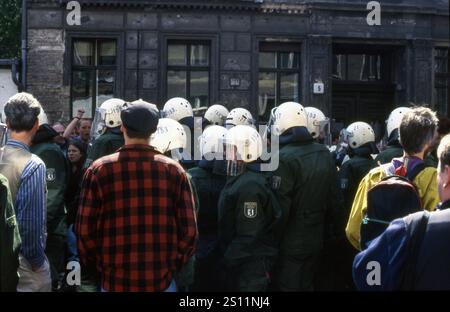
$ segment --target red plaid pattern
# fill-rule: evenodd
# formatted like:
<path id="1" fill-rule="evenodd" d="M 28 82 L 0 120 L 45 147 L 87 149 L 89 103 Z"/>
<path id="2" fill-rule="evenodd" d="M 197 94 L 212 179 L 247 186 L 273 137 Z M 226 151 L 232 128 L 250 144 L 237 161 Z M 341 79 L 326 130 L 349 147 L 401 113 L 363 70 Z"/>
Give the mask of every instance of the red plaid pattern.
<path id="1" fill-rule="evenodd" d="M 184 170 L 177 162 L 156 152 L 152 147 L 144 145 L 125 145 L 114 154 L 98 159 L 88 168 L 83 179 L 79 209 L 76 223 L 77 243 L 82 262 L 87 264 L 95 262 L 102 279 L 102 288 L 108 291 L 163 291 L 168 287 L 174 275 L 192 256 L 198 236 L 193 196 L 188 179 Z"/>

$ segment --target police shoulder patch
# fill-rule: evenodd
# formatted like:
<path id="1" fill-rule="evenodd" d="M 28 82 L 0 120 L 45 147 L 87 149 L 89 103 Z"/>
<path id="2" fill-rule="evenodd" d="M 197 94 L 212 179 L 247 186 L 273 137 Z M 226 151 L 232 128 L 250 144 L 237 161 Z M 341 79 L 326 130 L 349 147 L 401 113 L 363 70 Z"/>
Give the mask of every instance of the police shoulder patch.
<path id="1" fill-rule="evenodd" d="M 51 182 L 55 180 L 56 178 L 56 170 L 53 168 L 47 168 L 46 173 L 46 180 L 47 182 Z"/>
<path id="2" fill-rule="evenodd" d="M 257 215 L 257 202 L 245 202 L 244 205 L 244 216 L 247 218 L 255 218 Z"/>

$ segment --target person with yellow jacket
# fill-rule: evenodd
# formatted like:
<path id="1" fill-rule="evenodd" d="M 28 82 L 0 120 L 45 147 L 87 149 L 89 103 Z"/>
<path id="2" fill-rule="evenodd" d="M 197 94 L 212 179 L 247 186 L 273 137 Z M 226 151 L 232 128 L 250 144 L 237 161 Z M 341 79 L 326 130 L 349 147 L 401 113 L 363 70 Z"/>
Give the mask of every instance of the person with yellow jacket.
<path id="1" fill-rule="evenodd" d="M 390 163 L 378 166 L 370 171 L 363 179 L 360 183 L 354 199 L 348 222 L 346 228 L 346 235 L 351 244 L 357 249 L 361 249 L 360 242 L 360 232 L 361 222 L 367 209 L 367 192 L 385 177 L 391 175 L 409 176 L 410 172 L 417 171 L 417 166 L 423 166 L 423 161 L 432 142 L 437 133 L 438 120 L 435 113 L 428 108 L 422 107 L 417 107 L 406 113 L 402 119 L 399 130 L 400 134 L 400 140 L 404 150 L 404 155 L 400 158 L 394 158 Z M 414 177 L 413 181 L 416 186 L 424 208 L 430 211 L 434 210 L 439 202 L 439 197 L 436 182 L 437 172 L 435 168 L 429 167 L 425 167 Z"/>

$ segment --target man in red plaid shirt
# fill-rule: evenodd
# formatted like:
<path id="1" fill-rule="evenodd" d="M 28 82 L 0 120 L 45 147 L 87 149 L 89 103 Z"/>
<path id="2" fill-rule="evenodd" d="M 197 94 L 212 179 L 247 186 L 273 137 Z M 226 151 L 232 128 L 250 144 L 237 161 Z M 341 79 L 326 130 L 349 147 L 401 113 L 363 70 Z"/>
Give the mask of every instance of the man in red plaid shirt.
<path id="1" fill-rule="evenodd" d="M 143 103 L 129 106 L 121 111 L 122 129 L 126 144 L 114 154 L 98 159 L 87 169 L 82 186 L 79 210 L 76 223 L 77 243 L 81 259 L 86 265 L 95 264 L 101 278 L 101 288 L 105 291 L 154 291 L 175 290 L 174 274 L 179 271 L 193 254 L 198 236 L 193 197 L 189 182 L 185 172 L 178 163 L 162 155 L 148 144 L 151 134 L 156 130 L 158 121 L 158 112 L 148 104 Z"/>

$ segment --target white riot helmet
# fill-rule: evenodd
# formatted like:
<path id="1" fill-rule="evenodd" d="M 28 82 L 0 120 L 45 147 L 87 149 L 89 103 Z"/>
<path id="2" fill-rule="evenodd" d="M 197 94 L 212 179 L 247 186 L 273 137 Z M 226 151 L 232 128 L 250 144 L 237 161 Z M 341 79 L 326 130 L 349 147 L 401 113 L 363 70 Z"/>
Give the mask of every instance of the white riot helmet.
<path id="1" fill-rule="evenodd" d="M 318 138 L 324 125 L 327 121 L 328 120 L 321 110 L 318 109 L 314 107 L 306 107 L 304 108 L 307 114 L 308 118 L 308 122 L 307 127 L 309 132 L 314 139 Z"/>
<path id="2" fill-rule="evenodd" d="M 159 112 L 159 110 L 157 106 L 158 105 L 156 105 L 152 103 L 147 102 L 140 98 L 141 99 L 136 100 L 130 103 L 133 105 L 138 104 L 145 104 L 151 106 L 153 108 L 158 112 Z"/>
<path id="3" fill-rule="evenodd" d="M 274 128 L 274 134 L 279 135 L 283 134 L 287 130 L 293 127 L 308 127 L 308 119 L 306 111 L 302 105 L 298 103 L 294 102 L 286 102 L 278 106 L 274 112 L 274 120 L 273 124 Z"/>
<path id="4" fill-rule="evenodd" d="M 229 129 L 235 126 L 240 125 L 253 125 L 253 117 L 250 112 L 246 109 L 242 108 L 233 108 L 229 113 L 226 118 L 225 125 L 227 129 Z"/>
<path id="5" fill-rule="evenodd" d="M 221 126 L 216 125 L 212 125 L 207 127 L 199 138 L 199 148 L 201 156 L 206 158 L 208 160 L 219 159 L 223 159 L 223 153 L 224 151 L 223 146 L 225 142 L 227 131 L 227 129 Z"/>
<path id="6" fill-rule="evenodd" d="M 122 124 L 120 115 L 125 103 L 127 103 L 124 100 L 116 98 L 112 98 L 103 102 L 96 110 L 94 118 L 91 129 L 91 139 L 94 140 L 100 135 L 104 133 L 107 128 L 114 128 L 118 127 Z"/>
<path id="7" fill-rule="evenodd" d="M 44 124 L 48 124 L 48 119 L 46 114 L 42 106 L 40 108 L 40 112 L 38 116 L 39 123 L 39 127 L 40 126 Z"/>
<path id="8" fill-rule="evenodd" d="M 1 108 L 0 113 L 0 123 L 6 123 L 6 118 L 4 110 L 4 106 L 1 102 L 0 104 Z"/>
<path id="9" fill-rule="evenodd" d="M 250 126 L 244 125 L 238 125 L 228 130 L 225 138 L 225 142 L 227 147 L 227 160 L 235 161 L 240 160 L 246 163 L 254 161 L 258 159 L 262 154 L 262 139 L 257 130 Z"/>
<path id="10" fill-rule="evenodd" d="M 357 148 L 367 143 L 375 141 L 375 134 L 371 126 L 364 122 L 354 122 L 348 126 L 345 132 L 347 142 L 349 147 L 353 149 Z"/>
<path id="11" fill-rule="evenodd" d="M 186 134 L 184 128 L 179 122 L 169 118 L 160 118 L 158 124 L 157 129 L 151 136 L 150 141 L 150 145 L 154 146 L 156 150 L 164 154 L 170 151 L 186 148 L 187 140 Z"/>
<path id="12" fill-rule="evenodd" d="M 411 110 L 410 108 L 406 107 L 398 107 L 391 112 L 386 122 L 387 124 L 387 136 L 389 137 L 394 130 L 398 128 L 399 128 L 400 124 L 405 113 L 406 113 Z"/>
<path id="13" fill-rule="evenodd" d="M 99 111 L 106 127 L 111 128 L 119 127 L 122 124 L 120 115 L 124 104 L 125 104 L 125 101 L 121 99 L 116 98 L 112 98 L 107 100 L 100 105 Z"/>
<path id="14" fill-rule="evenodd" d="M 226 120 L 229 113 L 228 109 L 222 105 L 218 104 L 214 104 L 208 108 L 204 115 L 204 118 L 213 125 L 217 125 L 222 126 L 224 125 Z"/>
<path id="15" fill-rule="evenodd" d="M 177 97 L 168 100 L 165 104 L 163 108 L 163 117 L 168 118 L 170 118 L 174 120 L 179 121 L 184 118 L 189 117 L 193 117 L 193 110 L 191 105 L 189 101 L 183 98 Z"/>
<path id="16" fill-rule="evenodd" d="M 0 122 L 0 147 L 2 147 L 6 144 L 7 136 L 7 128 L 6 124 L 4 124 Z"/>

